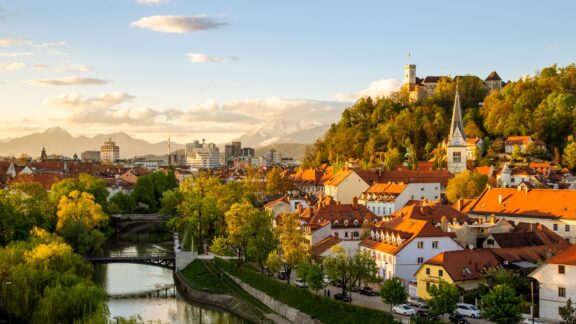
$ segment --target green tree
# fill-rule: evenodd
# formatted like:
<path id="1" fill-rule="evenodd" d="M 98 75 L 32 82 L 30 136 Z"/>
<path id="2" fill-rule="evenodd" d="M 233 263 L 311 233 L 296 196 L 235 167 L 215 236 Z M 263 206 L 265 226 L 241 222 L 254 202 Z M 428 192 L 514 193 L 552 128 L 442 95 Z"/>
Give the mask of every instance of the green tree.
<path id="1" fill-rule="evenodd" d="M 482 314 L 488 320 L 498 323 L 517 323 L 522 318 L 519 307 L 522 300 L 521 296 L 517 295 L 516 291 L 511 287 L 505 284 L 500 284 L 491 289 L 488 294 L 484 295 L 482 298 L 482 304 L 481 308 Z"/>
<path id="2" fill-rule="evenodd" d="M 518 145 L 514 145 L 512 151 L 511 156 L 512 160 L 519 161 L 523 159 L 523 153 L 522 153 L 520 148 Z"/>
<path id="3" fill-rule="evenodd" d="M 342 293 L 344 294 L 357 284 L 364 280 L 364 282 L 370 282 L 375 280 L 375 275 L 377 270 L 375 262 L 367 252 L 361 251 L 352 256 L 345 249 L 338 245 L 332 248 L 331 247 L 332 254 L 325 259 L 323 263 L 323 267 L 326 271 L 328 276 L 333 280 L 338 280 L 342 282 Z"/>
<path id="4" fill-rule="evenodd" d="M 227 256 L 231 254 L 231 252 L 226 238 L 222 236 L 218 236 L 213 239 L 212 244 L 210 247 L 210 249 L 214 254 L 223 256 Z"/>
<path id="5" fill-rule="evenodd" d="M 458 290 L 456 286 L 445 281 L 441 280 L 438 285 L 431 285 L 429 292 L 431 298 L 428 302 L 430 308 L 430 312 L 437 315 L 442 315 L 442 316 L 446 313 L 451 314 L 455 311 L 459 298 L 459 294 Z"/>
<path id="6" fill-rule="evenodd" d="M 177 214 L 178 207 L 181 203 L 183 198 L 181 193 L 180 193 L 179 189 L 175 188 L 175 189 L 168 190 L 163 192 L 161 202 L 161 206 L 160 212 L 164 214 L 168 214 L 174 216 Z"/>
<path id="7" fill-rule="evenodd" d="M 563 156 L 562 160 L 564 165 L 571 169 L 576 169 L 576 141 L 573 140 L 569 142 L 569 143 L 564 150 Z"/>
<path id="8" fill-rule="evenodd" d="M 384 158 L 383 165 L 384 163 L 384 168 L 386 171 L 390 171 L 395 170 L 398 166 L 402 164 L 403 160 L 402 154 L 401 154 L 397 148 L 393 148 L 389 150 L 384 154 Z"/>
<path id="9" fill-rule="evenodd" d="M 124 194 L 123 192 L 119 192 L 111 197 L 108 203 L 108 209 L 109 213 L 114 214 L 128 214 L 133 213 L 136 208 L 136 203 L 134 199 L 133 199 L 131 195 Z"/>
<path id="10" fill-rule="evenodd" d="M 458 174 L 453 178 L 449 180 L 446 190 L 446 195 L 448 200 L 452 203 L 456 202 L 459 199 L 468 199 L 477 197 L 485 188 L 488 181 L 488 176 L 484 175 L 477 172 L 472 172 L 467 170 Z"/>
<path id="11" fill-rule="evenodd" d="M 399 304 L 404 303 L 408 297 L 408 293 L 407 293 L 406 289 L 398 277 L 392 277 L 394 278 L 386 279 L 382 284 L 380 294 L 384 302 L 390 305 L 390 311 L 392 311 L 392 307 Z"/>
<path id="12" fill-rule="evenodd" d="M 266 195 L 272 195 L 283 194 L 292 189 L 292 185 L 288 177 L 283 174 L 283 170 L 278 167 L 274 167 L 266 174 Z"/>
<path id="13" fill-rule="evenodd" d="M 290 277 L 292 270 L 297 264 L 309 258 L 310 252 L 309 254 L 310 247 L 308 242 L 305 237 L 299 222 L 299 213 L 291 213 L 289 214 L 281 214 L 278 218 L 278 224 L 275 229 L 279 244 L 279 248 L 280 252 L 279 256 L 282 261 L 284 271 L 287 273 L 287 283 L 290 284 Z"/>
<path id="14" fill-rule="evenodd" d="M 324 280 L 324 273 L 321 267 L 317 264 L 313 264 L 306 262 L 302 262 L 298 265 L 297 272 L 297 276 L 302 279 L 307 283 L 309 287 L 317 293 L 319 289 L 323 288 L 325 287 Z"/>
<path id="15" fill-rule="evenodd" d="M 572 302 L 570 297 L 567 301 L 565 306 L 560 307 L 559 312 L 560 315 L 563 320 L 564 323 L 569 324 L 576 324 L 576 309 L 572 306 Z"/>
<path id="16" fill-rule="evenodd" d="M 107 208 L 107 202 L 109 194 L 106 183 L 104 179 L 87 174 L 81 174 L 76 178 L 71 178 L 65 179 L 56 184 L 52 185 L 50 192 L 50 200 L 53 206 L 57 206 L 60 200 L 64 196 L 68 196 L 73 191 L 85 192 L 93 195 L 95 202 L 105 209 Z"/>
<path id="17" fill-rule="evenodd" d="M 278 254 L 277 251 L 273 251 L 268 254 L 265 265 L 266 264 L 267 269 L 272 273 L 274 273 L 278 272 L 283 265 L 283 261 L 282 260 Z"/>

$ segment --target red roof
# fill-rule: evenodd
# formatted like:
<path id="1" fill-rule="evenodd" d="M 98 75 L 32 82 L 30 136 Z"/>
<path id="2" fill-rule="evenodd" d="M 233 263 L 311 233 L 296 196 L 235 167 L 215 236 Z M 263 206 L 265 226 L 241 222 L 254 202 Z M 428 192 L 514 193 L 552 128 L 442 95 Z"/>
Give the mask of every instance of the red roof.
<path id="1" fill-rule="evenodd" d="M 561 253 L 548 259 L 545 263 L 554 264 L 575 265 L 576 265 L 576 245 L 573 245 Z"/>

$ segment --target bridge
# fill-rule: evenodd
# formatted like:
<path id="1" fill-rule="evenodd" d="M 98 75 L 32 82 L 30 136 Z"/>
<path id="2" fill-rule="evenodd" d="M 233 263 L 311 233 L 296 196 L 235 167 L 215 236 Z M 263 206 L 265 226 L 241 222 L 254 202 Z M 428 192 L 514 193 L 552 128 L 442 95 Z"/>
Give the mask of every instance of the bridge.
<path id="1" fill-rule="evenodd" d="M 176 292 L 175 284 L 169 284 L 165 285 L 161 285 L 155 288 L 148 290 L 116 294 L 108 295 L 109 298 L 114 299 L 119 299 L 142 298 L 166 298 L 175 296 Z"/>
<path id="2" fill-rule="evenodd" d="M 163 223 L 167 221 L 174 216 L 167 214 L 112 214 L 110 220 L 111 224 L 116 228 L 117 232 L 120 232 L 124 230 L 128 227 L 137 224 Z"/>
<path id="3" fill-rule="evenodd" d="M 148 265 L 160 267 L 172 270 L 175 270 L 176 266 L 176 258 L 174 253 L 156 253 L 154 254 L 141 255 L 133 254 L 119 254 L 108 256 L 85 256 L 85 259 L 95 264 L 114 263 L 127 263 Z"/>

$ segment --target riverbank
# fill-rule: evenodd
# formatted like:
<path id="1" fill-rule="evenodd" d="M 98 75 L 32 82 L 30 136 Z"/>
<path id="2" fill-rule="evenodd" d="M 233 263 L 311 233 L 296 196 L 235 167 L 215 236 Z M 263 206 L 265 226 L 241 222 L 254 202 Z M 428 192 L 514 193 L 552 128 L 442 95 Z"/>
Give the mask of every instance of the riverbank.
<path id="1" fill-rule="evenodd" d="M 214 268 L 210 260 L 199 260 L 197 259 L 180 272 L 174 272 L 174 282 L 179 293 L 186 298 L 193 302 L 207 305 L 228 311 L 252 323 L 275 323 L 271 318 L 275 317 L 269 315 L 273 312 L 267 307 L 251 296 L 228 278 L 218 274 L 220 272 Z"/>

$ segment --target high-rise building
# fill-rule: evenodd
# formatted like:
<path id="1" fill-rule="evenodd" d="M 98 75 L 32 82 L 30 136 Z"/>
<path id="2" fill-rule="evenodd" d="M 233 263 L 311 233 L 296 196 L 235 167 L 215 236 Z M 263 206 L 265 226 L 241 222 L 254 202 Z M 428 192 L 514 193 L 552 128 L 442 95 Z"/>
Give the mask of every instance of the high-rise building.
<path id="1" fill-rule="evenodd" d="M 85 152 L 81 152 L 81 160 L 84 162 L 100 162 L 101 158 L 101 154 L 100 151 L 83 151 Z"/>
<path id="2" fill-rule="evenodd" d="M 109 141 L 104 143 L 101 147 L 101 159 L 103 163 L 115 163 L 119 161 L 120 157 L 120 149 L 118 145 L 109 138 Z"/>
<path id="3" fill-rule="evenodd" d="M 266 164 L 267 168 L 268 167 L 274 164 L 279 164 L 281 160 L 281 159 L 280 155 L 278 151 L 274 149 L 271 149 L 265 153 L 265 157 L 264 157 Z"/>
<path id="4" fill-rule="evenodd" d="M 186 162 L 191 168 L 200 169 L 212 169 L 220 167 L 219 149 L 215 144 L 211 143 L 205 143 L 204 138 L 201 143 L 197 140 L 192 143 L 186 144 Z"/>
<path id="5" fill-rule="evenodd" d="M 455 174 L 465 171 L 467 164 L 467 154 L 466 137 L 463 128 L 462 115 L 457 84 L 454 104 L 449 136 L 448 140 L 447 151 L 448 171 Z"/>

